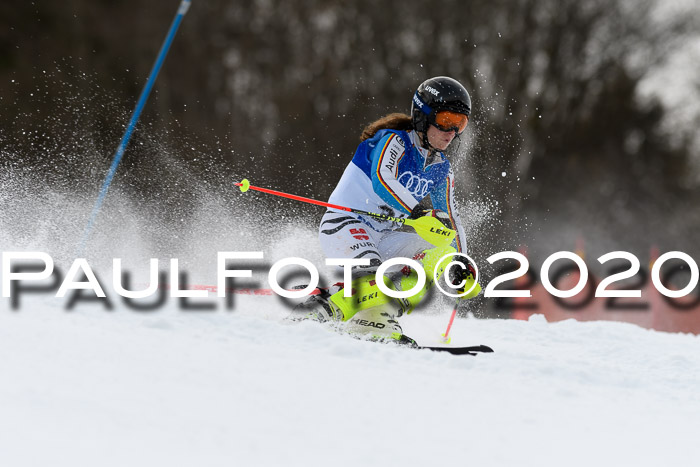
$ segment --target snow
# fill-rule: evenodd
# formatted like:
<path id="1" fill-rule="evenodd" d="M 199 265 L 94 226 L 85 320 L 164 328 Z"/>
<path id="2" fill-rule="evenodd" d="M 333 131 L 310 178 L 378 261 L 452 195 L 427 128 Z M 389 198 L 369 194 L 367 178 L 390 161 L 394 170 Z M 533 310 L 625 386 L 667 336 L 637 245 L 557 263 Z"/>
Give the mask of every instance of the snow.
<path id="1" fill-rule="evenodd" d="M 235 310 L 185 311 L 172 304 L 157 311 L 139 312 L 118 307 L 106 312 L 101 305 L 80 303 L 74 311 L 65 311 L 61 302 L 49 296 L 27 296 L 19 311 L 10 311 L 6 299 L 0 301 L 0 465 L 24 466 L 51 465 L 91 466 L 156 465 L 422 465 L 445 464 L 490 466 L 697 465 L 700 415 L 700 336 L 654 332 L 623 323 L 566 321 L 549 324 L 538 314 L 528 321 L 457 319 L 453 328 L 453 345 L 488 344 L 497 352 L 472 357 L 413 350 L 356 340 L 313 322 L 286 323 L 286 310 L 275 297 L 238 296 Z M 402 320 L 405 332 L 427 345 L 436 343 L 447 322 L 449 309 L 436 314 L 414 313 Z"/>

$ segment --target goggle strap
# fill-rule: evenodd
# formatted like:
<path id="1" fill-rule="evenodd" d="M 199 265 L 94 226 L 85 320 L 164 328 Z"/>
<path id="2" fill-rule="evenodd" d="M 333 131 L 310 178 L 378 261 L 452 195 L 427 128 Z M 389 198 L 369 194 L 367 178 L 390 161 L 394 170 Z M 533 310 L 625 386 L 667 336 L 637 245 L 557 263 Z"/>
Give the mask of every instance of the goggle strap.
<path id="1" fill-rule="evenodd" d="M 420 97 L 417 91 L 414 95 L 414 102 L 421 110 L 421 111 L 427 115 L 431 115 L 433 111 L 431 107 L 426 104 Z"/>

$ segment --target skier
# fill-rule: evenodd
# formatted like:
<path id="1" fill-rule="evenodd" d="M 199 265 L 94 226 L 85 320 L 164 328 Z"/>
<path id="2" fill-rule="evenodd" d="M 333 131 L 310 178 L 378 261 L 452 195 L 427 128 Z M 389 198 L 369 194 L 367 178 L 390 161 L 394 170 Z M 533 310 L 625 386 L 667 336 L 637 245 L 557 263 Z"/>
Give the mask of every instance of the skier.
<path id="1" fill-rule="evenodd" d="M 419 86 L 413 97 L 410 114 L 392 113 L 373 122 L 363 130 L 360 144 L 329 199 L 330 203 L 398 217 L 433 216 L 458 233 L 452 245 L 440 247 L 433 246 L 413 232 L 401 231 L 398 223 L 342 211 L 328 210 L 322 218 L 319 229 L 320 242 L 327 258 L 366 258 L 370 264 L 353 267 L 352 296 L 345 298 L 342 283 L 312 297 L 297 309 L 318 320 L 346 322 L 350 331 L 384 339 L 401 339 L 402 333 L 396 318 L 413 310 L 431 286 L 438 261 L 446 254 L 465 251 L 465 236 L 455 204 L 453 171 L 443 151 L 466 129 L 471 109 L 471 99 L 465 88 L 452 78 L 442 76 L 428 79 Z M 425 270 L 426 284 L 418 293 L 408 298 L 396 299 L 383 293 L 376 284 L 374 273 L 383 261 L 397 257 L 416 259 Z M 405 266 L 401 271 L 386 274 L 384 283 L 388 288 L 399 291 L 411 289 L 417 282 L 417 272 Z M 472 298 L 480 293 L 480 286 L 474 282 L 474 272 L 470 265 L 463 263 L 461 267 L 453 267 L 455 285 L 463 282 L 462 292 L 475 286 L 465 298 Z M 445 260 L 437 272 L 438 279 L 444 271 Z"/>

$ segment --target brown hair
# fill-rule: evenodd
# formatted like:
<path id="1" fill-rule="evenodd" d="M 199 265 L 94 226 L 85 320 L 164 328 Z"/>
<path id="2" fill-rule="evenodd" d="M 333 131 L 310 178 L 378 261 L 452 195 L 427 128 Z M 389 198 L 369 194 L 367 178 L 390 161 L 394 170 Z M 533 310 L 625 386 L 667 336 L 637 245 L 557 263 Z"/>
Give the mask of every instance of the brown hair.
<path id="1" fill-rule="evenodd" d="M 409 115 L 402 113 L 391 113 L 371 123 L 364 128 L 360 138 L 362 142 L 372 137 L 380 130 L 386 129 L 390 129 L 407 131 L 413 129 L 412 119 Z"/>

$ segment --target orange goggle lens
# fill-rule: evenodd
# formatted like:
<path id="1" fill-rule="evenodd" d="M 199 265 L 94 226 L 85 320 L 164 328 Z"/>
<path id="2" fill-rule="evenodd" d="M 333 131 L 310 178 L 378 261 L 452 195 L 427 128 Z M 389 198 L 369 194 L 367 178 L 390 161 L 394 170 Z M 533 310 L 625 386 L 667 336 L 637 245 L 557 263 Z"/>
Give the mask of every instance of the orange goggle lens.
<path id="1" fill-rule="evenodd" d="M 465 130 L 468 123 L 468 117 L 464 114 L 445 110 L 443 111 L 439 111 L 435 116 L 435 126 L 442 131 L 457 131 L 458 134 L 463 132 Z"/>

